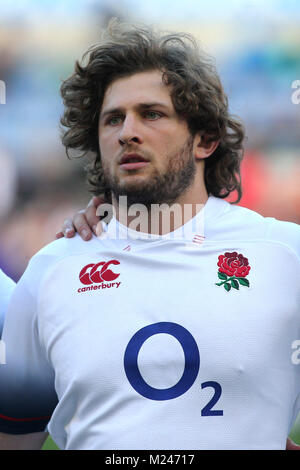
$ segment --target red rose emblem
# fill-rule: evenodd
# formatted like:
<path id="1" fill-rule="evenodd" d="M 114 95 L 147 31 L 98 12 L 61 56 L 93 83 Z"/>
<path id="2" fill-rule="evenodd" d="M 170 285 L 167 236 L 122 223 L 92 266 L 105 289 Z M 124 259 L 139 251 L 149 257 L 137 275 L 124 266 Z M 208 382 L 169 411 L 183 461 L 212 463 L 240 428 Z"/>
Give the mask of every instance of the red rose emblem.
<path id="1" fill-rule="evenodd" d="M 225 254 L 218 257 L 218 262 L 217 264 L 219 268 L 218 272 L 218 276 L 221 281 L 220 283 L 216 283 L 217 286 L 223 286 L 228 293 L 232 288 L 239 290 L 239 285 L 249 287 L 250 283 L 246 277 L 248 275 L 251 268 L 249 265 L 248 259 L 241 254 L 239 254 L 236 252 L 226 252 Z"/>
<path id="2" fill-rule="evenodd" d="M 245 277 L 248 275 L 251 268 L 249 265 L 248 259 L 243 256 L 243 255 L 236 252 L 231 253 L 227 252 L 223 255 L 220 255 L 218 264 L 219 268 L 219 272 L 227 274 L 229 276 L 241 277 Z"/>

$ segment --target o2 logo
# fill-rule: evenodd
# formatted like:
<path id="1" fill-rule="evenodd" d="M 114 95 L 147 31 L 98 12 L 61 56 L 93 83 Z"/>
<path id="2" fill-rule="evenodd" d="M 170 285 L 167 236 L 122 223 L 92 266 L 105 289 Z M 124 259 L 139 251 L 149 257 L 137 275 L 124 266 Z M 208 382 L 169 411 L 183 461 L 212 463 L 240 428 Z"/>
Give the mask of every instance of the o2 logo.
<path id="1" fill-rule="evenodd" d="M 124 360 L 124 367 L 127 378 L 131 385 L 138 393 L 146 398 L 153 400 L 167 400 L 176 398 L 187 392 L 196 380 L 199 371 L 200 363 L 200 356 L 197 344 L 191 333 L 186 329 L 178 324 L 170 322 L 161 322 L 149 325 L 139 330 L 130 340 L 125 351 Z M 163 389 L 157 389 L 147 384 L 140 373 L 138 366 L 138 354 L 144 342 L 150 337 L 161 333 L 166 333 L 171 335 L 177 339 L 181 345 L 184 352 L 185 362 L 184 372 L 178 383 L 169 388 Z M 223 410 L 212 409 L 219 399 L 222 393 L 221 385 L 217 382 L 213 381 L 209 381 L 201 384 L 202 389 L 209 387 L 214 388 L 214 394 L 210 401 L 201 411 L 201 416 L 223 416 Z"/>

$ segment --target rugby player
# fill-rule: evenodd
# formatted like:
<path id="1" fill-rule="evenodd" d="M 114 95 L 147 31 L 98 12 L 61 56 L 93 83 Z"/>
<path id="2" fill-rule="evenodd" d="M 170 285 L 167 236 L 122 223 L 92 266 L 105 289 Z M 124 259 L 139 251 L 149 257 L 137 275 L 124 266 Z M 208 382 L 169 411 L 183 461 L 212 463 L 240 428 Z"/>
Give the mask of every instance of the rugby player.
<path id="1" fill-rule="evenodd" d="M 61 449 L 285 449 L 287 437 L 300 407 L 300 369 L 292 360 L 292 346 L 299 337 L 300 291 L 300 229 L 298 225 L 263 217 L 252 211 L 228 203 L 223 199 L 235 190 L 241 198 L 239 171 L 243 152 L 244 127 L 228 113 L 227 99 L 213 64 L 197 49 L 193 40 L 186 35 L 161 35 L 145 28 L 130 28 L 114 24 L 108 29 L 102 43 L 91 48 L 87 65 L 76 63 L 75 72 L 61 87 L 66 109 L 61 123 L 67 128 L 62 138 L 66 148 L 96 153 L 90 179 L 97 194 L 103 194 L 112 207 L 112 218 L 99 237 L 94 236 L 87 244 L 79 237 L 58 239 L 34 256 L 14 291 L 5 321 L 3 339 L 7 347 L 7 363 L 0 368 L 0 424 L 2 448 L 39 448 L 48 431 Z"/>

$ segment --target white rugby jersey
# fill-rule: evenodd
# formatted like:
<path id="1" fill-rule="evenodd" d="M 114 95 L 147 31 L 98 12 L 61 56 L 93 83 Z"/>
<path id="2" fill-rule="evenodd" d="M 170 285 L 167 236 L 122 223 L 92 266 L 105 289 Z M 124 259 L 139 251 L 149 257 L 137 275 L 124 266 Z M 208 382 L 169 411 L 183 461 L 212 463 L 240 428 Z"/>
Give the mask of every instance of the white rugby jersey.
<path id="1" fill-rule="evenodd" d="M 180 229 L 173 236 L 152 236 L 128 230 L 113 219 L 102 239 L 95 238 L 87 243 L 78 236 L 73 239 L 60 239 L 47 246 L 34 256 L 14 292 L 5 323 L 3 338 L 6 343 L 7 365 L 0 365 L 0 431 L 10 433 L 41 431 L 47 426 L 53 439 L 61 449 L 284 449 L 287 437 L 300 406 L 300 368 L 297 347 L 300 337 L 300 226 L 265 217 L 211 196 L 201 212 Z M 204 213 L 204 234 L 199 232 L 198 222 Z"/>
<path id="2" fill-rule="evenodd" d="M 15 285 L 14 281 L 10 278 L 0 269 L 0 339 L 1 337 L 4 319 L 8 304 L 15 286 Z M 0 357 L 0 361 L 1 363 L 1 359 Z"/>

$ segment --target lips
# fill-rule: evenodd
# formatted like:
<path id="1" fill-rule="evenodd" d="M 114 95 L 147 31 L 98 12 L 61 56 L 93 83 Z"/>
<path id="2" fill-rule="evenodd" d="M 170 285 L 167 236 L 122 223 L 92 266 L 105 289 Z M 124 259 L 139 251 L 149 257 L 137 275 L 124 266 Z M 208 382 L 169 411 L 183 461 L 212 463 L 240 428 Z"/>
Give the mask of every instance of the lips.
<path id="1" fill-rule="evenodd" d="M 120 162 L 120 167 L 124 170 L 136 170 L 144 167 L 148 165 L 149 163 L 146 159 L 141 156 L 141 155 L 132 153 L 132 154 L 124 154 Z"/>
<path id="2" fill-rule="evenodd" d="M 143 162 L 147 162 L 147 160 L 140 155 L 136 153 L 131 153 L 133 154 L 127 154 L 123 155 L 122 160 L 121 158 L 120 165 L 121 165 L 129 163 L 136 163 Z"/>

